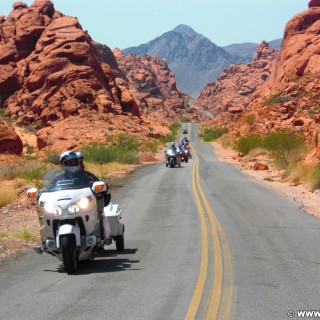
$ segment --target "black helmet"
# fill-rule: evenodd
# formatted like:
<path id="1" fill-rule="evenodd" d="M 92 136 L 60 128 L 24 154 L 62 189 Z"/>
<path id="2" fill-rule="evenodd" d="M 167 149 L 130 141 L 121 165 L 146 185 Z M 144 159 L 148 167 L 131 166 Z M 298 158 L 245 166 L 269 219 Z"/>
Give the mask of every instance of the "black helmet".
<path id="1" fill-rule="evenodd" d="M 76 152 L 72 151 L 66 151 L 60 155 L 60 164 L 63 170 L 73 173 L 77 172 L 80 168 L 80 164 L 78 156 Z"/>

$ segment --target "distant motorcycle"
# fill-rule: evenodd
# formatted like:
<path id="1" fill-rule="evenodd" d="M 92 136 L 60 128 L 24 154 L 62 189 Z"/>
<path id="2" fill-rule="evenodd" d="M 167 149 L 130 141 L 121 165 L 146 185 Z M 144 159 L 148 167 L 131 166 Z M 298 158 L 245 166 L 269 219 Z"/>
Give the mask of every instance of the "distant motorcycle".
<path id="1" fill-rule="evenodd" d="M 184 155 L 184 156 L 186 159 L 185 163 L 186 162 L 188 162 L 188 159 L 192 157 L 191 156 L 190 147 L 186 146 L 183 146 L 182 148 Z"/>
<path id="2" fill-rule="evenodd" d="M 184 162 L 188 163 L 189 156 L 189 152 L 188 148 L 187 148 L 184 146 L 179 146 L 179 150 L 181 162 Z"/>
<path id="3" fill-rule="evenodd" d="M 165 150 L 166 163 L 166 167 L 168 167 L 168 166 L 172 168 L 178 165 L 180 168 L 181 164 L 180 161 L 181 161 L 179 153 L 180 152 L 176 149 L 178 148 L 169 148 L 166 152 Z"/>
<path id="4" fill-rule="evenodd" d="M 117 251 L 124 251 L 124 225 L 120 223 L 121 215 L 121 210 L 119 206 L 110 204 L 105 208 L 103 194 L 107 189 L 106 183 L 102 181 L 97 181 L 91 186 L 76 178 L 63 179 L 61 173 L 57 175 L 57 170 L 46 173 L 42 193 L 36 188 L 32 188 L 27 191 L 27 195 L 29 199 L 33 199 L 37 204 L 37 209 L 40 225 L 40 233 L 42 245 L 34 248 L 37 253 L 41 253 L 45 252 L 60 259 L 64 264 L 65 269 L 69 275 L 77 271 L 79 261 L 84 261 L 94 259 L 94 253 L 103 249 L 105 245 L 110 245 L 115 239 Z"/>

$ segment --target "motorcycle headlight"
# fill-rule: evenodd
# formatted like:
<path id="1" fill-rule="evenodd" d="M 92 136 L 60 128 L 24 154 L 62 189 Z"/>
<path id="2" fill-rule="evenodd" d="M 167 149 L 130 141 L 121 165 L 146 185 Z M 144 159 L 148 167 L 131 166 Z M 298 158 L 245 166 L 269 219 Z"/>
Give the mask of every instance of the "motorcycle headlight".
<path id="1" fill-rule="evenodd" d="M 170 156 L 174 155 L 173 151 L 170 150 L 166 153 Z"/>
<path id="2" fill-rule="evenodd" d="M 90 202 L 91 199 L 87 198 L 82 198 L 78 203 L 78 204 L 81 209 L 85 209 L 89 206 Z"/>
<path id="3" fill-rule="evenodd" d="M 69 214 L 75 214 L 79 212 L 81 208 L 82 209 L 85 209 L 89 207 L 91 200 L 92 202 L 92 197 L 86 197 L 88 198 L 83 198 L 75 203 L 69 205 L 68 210 Z"/>
<path id="4" fill-rule="evenodd" d="M 80 208 L 78 204 L 76 203 L 74 204 L 69 205 L 68 210 L 69 214 L 75 214 L 79 212 L 80 210 Z"/>
<path id="5" fill-rule="evenodd" d="M 44 204 L 44 208 L 48 213 L 56 215 L 62 215 L 62 208 L 56 204 L 48 202 Z"/>

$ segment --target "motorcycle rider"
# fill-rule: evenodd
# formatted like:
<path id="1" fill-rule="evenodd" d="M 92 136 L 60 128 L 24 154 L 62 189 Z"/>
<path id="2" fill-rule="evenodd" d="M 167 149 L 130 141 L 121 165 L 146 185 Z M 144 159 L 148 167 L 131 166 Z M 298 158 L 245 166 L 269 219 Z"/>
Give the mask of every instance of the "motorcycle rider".
<path id="1" fill-rule="evenodd" d="M 59 181 L 71 179 L 79 179 L 81 185 L 85 187 L 90 186 L 90 181 L 89 177 L 84 170 L 81 170 L 80 162 L 77 155 L 74 151 L 64 151 L 60 156 L 59 162 L 61 167 L 63 171 L 63 173 L 58 175 L 52 180 L 51 185 L 49 189 L 52 188 L 56 187 L 59 182 Z"/>
<path id="2" fill-rule="evenodd" d="M 180 162 L 180 152 L 178 148 L 176 146 L 175 142 L 171 142 L 170 148 L 165 151 L 166 162 L 168 163 L 168 160 L 167 151 L 172 150 L 175 155 L 176 155 L 178 162 Z"/>
<path id="3" fill-rule="evenodd" d="M 183 146 L 184 145 L 188 145 L 189 143 L 189 139 L 188 141 L 187 137 L 184 137 L 181 142 Z"/>

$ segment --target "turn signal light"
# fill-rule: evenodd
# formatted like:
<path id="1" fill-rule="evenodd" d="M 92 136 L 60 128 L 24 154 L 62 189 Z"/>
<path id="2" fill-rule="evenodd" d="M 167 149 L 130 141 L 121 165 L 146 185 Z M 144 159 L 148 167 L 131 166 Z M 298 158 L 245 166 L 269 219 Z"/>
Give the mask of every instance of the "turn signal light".
<path id="1" fill-rule="evenodd" d="M 95 186 L 95 190 L 98 191 L 96 192 L 103 191 L 104 187 L 103 185 L 99 185 Z"/>
<path id="2" fill-rule="evenodd" d="M 37 197 L 37 193 L 35 192 L 28 192 L 27 194 L 29 198 L 36 198 Z"/>

